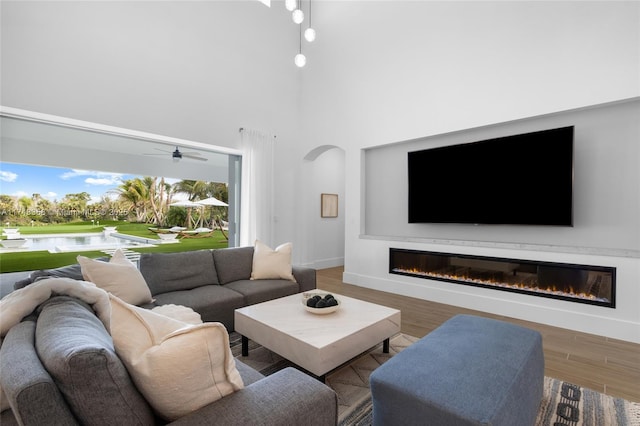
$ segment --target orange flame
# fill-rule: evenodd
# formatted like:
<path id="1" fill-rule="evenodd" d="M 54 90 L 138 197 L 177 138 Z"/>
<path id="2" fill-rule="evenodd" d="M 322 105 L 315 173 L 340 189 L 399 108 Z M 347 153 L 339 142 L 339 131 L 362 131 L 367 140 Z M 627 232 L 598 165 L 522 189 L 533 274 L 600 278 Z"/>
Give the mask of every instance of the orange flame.
<path id="1" fill-rule="evenodd" d="M 416 268 L 406 268 L 402 267 L 396 268 L 392 271 L 424 277 L 457 281 L 484 285 L 502 288 L 509 288 L 527 291 L 534 293 L 540 293 L 557 295 L 572 298 L 577 298 L 591 300 L 595 300 L 599 299 L 595 295 L 582 292 L 578 293 L 571 287 L 567 291 L 560 290 L 554 285 L 543 288 L 522 282 L 509 283 L 492 279 L 485 279 L 473 278 L 467 275 L 461 275 L 444 273 L 430 272 L 423 271 Z"/>

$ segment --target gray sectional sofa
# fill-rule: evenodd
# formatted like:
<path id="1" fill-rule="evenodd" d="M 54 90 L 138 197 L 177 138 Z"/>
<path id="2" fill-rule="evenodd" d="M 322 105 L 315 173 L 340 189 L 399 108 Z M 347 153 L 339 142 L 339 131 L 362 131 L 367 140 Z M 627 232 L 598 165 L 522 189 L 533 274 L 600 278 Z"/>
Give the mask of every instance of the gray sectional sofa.
<path id="1" fill-rule="evenodd" d="M 89 305 L 72 297 L 56 296 L 39 306 L 37 313 L 10 329 L 0 347 L 0 382 L 13 409 L 0 413 L 0 425 L 5 426 L 19 424 L 30 426 L 53 425 L 148 425 L 165 424 L 163 420 L 155 416 L 150 406 L 134 385 L 126 369 L 114 350 L 112 339 Z M 245 388 L 205 406 L 171 423 L 177 425 L 292 425 L 297 424 L 320 425 L 335 425 L 337 420 L 337 398 L 332 389 L 297 369 L 288 368 L 266 377 L 237 360 L 236 366 L 244 382 Z"/>
<path id="2" fill-rule="evenodd" d="M 39 306 L 36 311 L 9 331 L 0 345 L 0 383 L 13 409 L 0 413 L 0 424 L 46 425 L 150 425 L 167 423 L 155 415 L 132 381 L 124 365 L 115 352 L 111 337 L 89 305 L 73 297 L 55 296 Z M 179 253 L 141 255 L 139 266 L 155 301 L 144 308 L 168 304 L 188 306 L 200 314 L 204 321 L 221 321 L 229 331 L 233 330 L 233 313 L 236 308 L 316 288 L 315 269 L 292 267 L 296 282 L 285 280 L 250 280 L 254 247 L 244 247 Z M 245 385 L 244 389 L 235 392 L 171 423 L 178 425 L 202 425 L 209 424 L 230 425 L 247 424 L 280 425 L 288 424 L 335 425 L 337 421 L 337 398 L 333 390 L 315 379 L 293 368 L 288 368 L 266 377 L 236 359 L 236 365 Z M 21 288 L 42 277 L 65 277 L 83 280 L 79 264 L 61 268 L 33 272 L 29 278 L 15 283 L 14 288 Z"/>
<path id="3" fill-rule="evenodd" d="M 314 289 L 316 288 L 316 274 L 315 269 L 293 266 L 293 272 L 296 282 L 282 279 L 272 279 L 250 280 L 254 247 L 244 247 L 171 253 L 147 253 L 140 255 L 139 268 L 155 300 L 153 304 L 144 305 L 145 309 L 168 304 L 187 306 L 200 314 L 203 321 L 208 322 L 215 321 L 223 323 L 229 332 L 234 330 L 234 310 L 249 305 Z M 66 277 L 79 280 L 83 279 L 80 265 L 76 264 L 54 269 L 35 271 L 26 279 L 16 282 L 14 288 L 21 288 L 43 277 Z"/>

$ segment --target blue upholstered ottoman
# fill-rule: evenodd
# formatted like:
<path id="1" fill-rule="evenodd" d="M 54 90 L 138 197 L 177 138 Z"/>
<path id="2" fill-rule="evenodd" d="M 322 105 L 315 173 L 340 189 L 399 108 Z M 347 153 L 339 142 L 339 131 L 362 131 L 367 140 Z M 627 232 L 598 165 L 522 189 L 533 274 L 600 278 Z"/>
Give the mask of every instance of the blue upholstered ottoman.
<path id="1" fill-rule="evenodd" d="M 542 396 L 544 375 L 544 361 L 541 335 L 536 331 L 501 321 L 467 315 L 458 315 L 447 321 L 438 328 L 388 361 L 373 372 L 370 377 L 374 425 L 488 425 L 521 426 L 534 425 Z"/>

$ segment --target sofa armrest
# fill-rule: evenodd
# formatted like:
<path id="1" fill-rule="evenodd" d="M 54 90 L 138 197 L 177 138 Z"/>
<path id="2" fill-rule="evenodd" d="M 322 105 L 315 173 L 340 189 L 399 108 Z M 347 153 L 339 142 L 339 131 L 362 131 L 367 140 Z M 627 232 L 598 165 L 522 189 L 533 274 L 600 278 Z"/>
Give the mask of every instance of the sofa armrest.
<path id="1" fill-rule="evenodd" d="M 310 291 L 316 289 L 316 270 L 311 268 L 298 266 L 292 266 L 292 272 L 300 288 L 300 292 Z"/>
<path id="2" fill-rule="evenodd" d="M 51 424 L 53 419 L 57 425 L 77 425 L 76 421 L 57 386 L 40 361 L 34 345 L 36 323 L 32 321 L 23 321 L 10 329 L 5 338 L 0 349 L 0 369 L 3 373 L 0 377 L 0 383 L 11 407 L 16 420 L 20 420 L 19 424 L 28 426 L 33 425 Z M 9 417 L 7 412 L 1 418 Z"/>
<path id="3" fill-rule="evenodd" d="M 333 390 L 319 381 L 296 369 L 289 367 L 273 374 L 175 421 L 170 425 L 194 425 L 229 424 L 248 425 L 252 424 L 269 425 L 294 425 L 299 424 L 312 425 L 336 425 L 338 413 L 337 396 Z"/>

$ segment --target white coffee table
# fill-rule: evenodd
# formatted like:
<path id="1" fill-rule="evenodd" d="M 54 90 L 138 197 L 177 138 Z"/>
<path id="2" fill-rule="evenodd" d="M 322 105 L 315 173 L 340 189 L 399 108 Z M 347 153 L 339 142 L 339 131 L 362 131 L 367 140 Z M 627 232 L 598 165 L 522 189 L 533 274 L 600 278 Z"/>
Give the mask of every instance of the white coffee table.
<path id="1" fill-rule="evenodd" d="M 251 339 L 306 370 L 322 380 L 327 373 L 356 357 L 379 343 L 384 341 L 384 351 L 388 352 L 389 338 L 400 332 L 401 314 L 399 310 L 332 293 L 340 302 L 340 308 L 335 312 L 324 315 L 314 314 L 306 311 L 302 303 L 302 294 L 293 295 L 242 308 L 235 310 L 235 330 L 242 335 L 243 356 L 248 356 L 248 339 Z"/>

